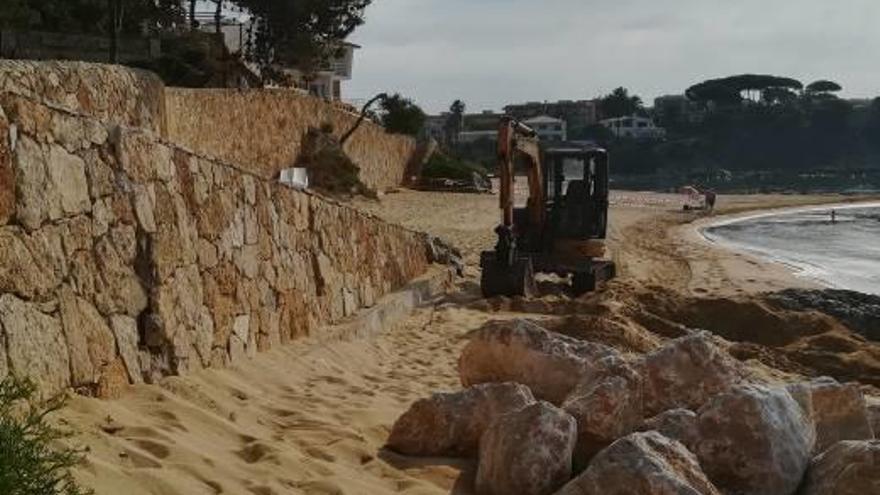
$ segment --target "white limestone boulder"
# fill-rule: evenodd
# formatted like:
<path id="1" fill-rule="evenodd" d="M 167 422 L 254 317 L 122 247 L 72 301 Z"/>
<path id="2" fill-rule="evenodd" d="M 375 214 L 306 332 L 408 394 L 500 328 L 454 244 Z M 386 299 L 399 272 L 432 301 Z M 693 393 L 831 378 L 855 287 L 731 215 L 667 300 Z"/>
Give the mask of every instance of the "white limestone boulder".
<path id="1" fill-rule="evenodd" d="M 875 438 L 866 400 L 858 384 L 842 384 L 831 378 L 825 377 L 813 381 L 792 385 L 787 388 L 809 416 L 815 426 L 816 438 L 815 453 L 820 453 L 840 441 L 847 440 L 869 440 Z"/>
<path id="2" fill-rule="evenodd" d="M 577 386 L 563 403 L 561 407 L 576 419 L 578 426 L 578 440 L 575 453 L 575 468 L 583 468 L 595 454 L 619 438 L 632 432 L 643 422 L 643 383 L 639 363 L 630 363 L 618 357 L 608 357 L 597 363 L 598 369 Z"/>
<path id="3" fill-rule="evenodd" d="M 787 495 L 795 492 L 809 463 L 814 440 L 809 419 L 798 404 L 784 388 L 772 388 L 756 385 L 742 385 L 727 393 L 716 396 L 698 411 L 699 439 L 695 450 L 705 473 L 726 492 L 744 495 Z"/>
<path id="4" fill-rule="evenodd" d="M 645 408 L 647 415 L 655 415 L 670 409 L 681 408 L 697 409 L 717 394 L 726 392 L 742 381 L 745 375 L 742 365 L 716 343 L 713 336 L 707 332 L 699 332 L 675 340 L 645 357 Z"/>
<path id="5" fill-rule="evenodd" d="M 387 444 L 390 449 L 405 455 L 428 456 L 476 457 L 478 450 L 480 437 L 494 420 L 504 414 L 516 411 L 536 402 L 529 389 L 522 385 L 510 383 L 492 384 L 477 385 L 463 391 L 452 393 L 438 393 L 414 403 L 393 425 Z"/>
<path id="6" fill-rule="evenodd" d="M 646 420 L 637 428 L 637 431 L 656 431 L 665 436 L 681 443 L 690 450 L 694 451 L 699 439 L 698 418 L 695 412 L 687 409 L 673 409 L 662 413 Z"/>
<path id="7" fill-rule="evenodd" d="M 806 477 L 801 494 L 806 495 L 863 495 L 880 493 L 880 439 L 869 441 L 843 441 L 836 444 L 813 460 Z"/>
<path id="8" fill-rule="evenodd" d="M 584 342 L 551 332 L 526 320 L 493 322 L 472 333 L 469 342 L 463 350 L 459 360 L 459 372 L 462 384 L 466 387 L 482 383 L 501 382 L 514 382 L 526 385 L 538 399 L 545 400 L 557 405 L 561 404 L 569 394 L 588 372 L 594 369 L 595 362 L 617 352 L 604 345 Z"/>
<path id="9" fill-rule="evenodd" d="M 619 440 L 597 454 L 586 471 L 566 485 L 557 495 L 721 495 L 718 490 L 702 471 L 696 457 L 678 442 L 653 431 L 633 434 Z"/>
<path id="10" fill-rule="evenodd" d="M 576 422 L 570 415 L 546 402 L 538 402 L 512 413 L 501 416 L 490 426 L 481 439 L 479 450 L 479 461 L 476 480 L 476 492 L 481 495 L 550 495 L 567 483 L 572 476 L 572 456 L 576 441 Z"/>

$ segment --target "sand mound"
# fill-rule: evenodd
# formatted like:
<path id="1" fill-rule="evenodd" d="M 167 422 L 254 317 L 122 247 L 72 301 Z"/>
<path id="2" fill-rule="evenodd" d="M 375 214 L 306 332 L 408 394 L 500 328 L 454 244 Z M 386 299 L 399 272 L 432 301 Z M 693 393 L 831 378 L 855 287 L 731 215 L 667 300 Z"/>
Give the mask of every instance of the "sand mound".
<path id="1" fill-rule="evenodd" d="M 707 330 L 732 342 L 731 353 L 741 359 L 755 359 L 772 368 L 811 376 L 828 375 L 841 380 L 857 380 L 863 383 L 880 386 L 880 344 L 869 340 L 834 317 L 820 312 L 783 309 L 763 298 L 731 297 L 702 298 L 682 296 L 673 291 L 653 290 L 632 294 L 626 305 L 629 316 L 649 330 L 658 321 L 674 328 L 679 325 L 693 329 Z"/>

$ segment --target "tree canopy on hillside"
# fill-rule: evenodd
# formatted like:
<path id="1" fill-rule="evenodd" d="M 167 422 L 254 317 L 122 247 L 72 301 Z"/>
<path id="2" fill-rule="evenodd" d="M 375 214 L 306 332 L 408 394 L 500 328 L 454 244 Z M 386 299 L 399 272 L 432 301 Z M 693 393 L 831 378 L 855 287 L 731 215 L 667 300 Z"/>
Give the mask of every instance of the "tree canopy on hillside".
<path id="1" fill-rule="evenodd" d="M 738 104 L 747 99 L 755 101 L 768 100 L 766 92 L 770 91 L 772 96 L 777 97 L 783 94 L 778 90 L 786 90 L 791 91 L 803 89 L 803 84 L 796 79 L 769 75 L 743 74 L 717 79 L 711 79 L 692 86 L 685 91 L 686 96 L 693 101 L 704 103 L 713 103 L 717 105 L 727 105 Z"/>
<path id="2" fill-rule="evenodd" d="M 273 68 L 279 65 L 295 67 L 306 73 L 319 69 L 341 49 L 340 43 L 364 22 L 364 12 L 373 0 L 231 0 L 237 5 L 248 11 L 254 18 L 252 40 L 247 52 L 248 58 L 255 63 L 270 77 L 274 74 Z"/>
<path id="3" fill-rule="evenodd" d="M 841 91 L 843 89 L 842 86 L 835 82 L 827 80 L 819 80 L 809 84 L 806 88 L 807 93 L 832 93 Z"/>
<path id="4" fill-rule="evenodd" d="M 623 87 L 618 87 L 609 94 L 600 99 L 600 110 L 604 118 L 614 118 L 633 115 L 643 110 L 643 103 L 640 97 L 636 95 L 631 95 L 627 89 Z"/>
<path id="5" fill-rule="evenodd" d="M 117 7 L 122 15 L 117 22 L 121 33 L 139 33 L 144 29 L 161 29 L 181 20 L 184 12 L 180 0 L 1 0 L 0 5 L 0 27 L 7 29 L 33 30 L 68 33 L 100 35 L 110 35 L 115 25 L 111 22 L 113 9 Z"/>
<path id="6" fill-rule="evenodd" d="M 382 99 L 380 103 L 381 107 L 381 122 L 388 133 L 403 134 L 415 136 L 422 131 L 426 117 L 424 111 L 410 99 L 406 98 L 399 94 L 393 94 Z"/>

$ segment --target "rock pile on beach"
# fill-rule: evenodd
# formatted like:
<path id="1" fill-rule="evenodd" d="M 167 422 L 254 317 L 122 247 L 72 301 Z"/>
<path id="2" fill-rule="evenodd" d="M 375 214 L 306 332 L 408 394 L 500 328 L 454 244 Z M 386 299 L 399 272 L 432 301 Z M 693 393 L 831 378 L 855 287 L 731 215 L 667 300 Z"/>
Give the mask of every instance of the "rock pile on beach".
<path id="1" fill-rule="evenodd" d="M 409 456 L 473 458 L 477 465 L 475 492 L 481 495 L 623 495 L 701 494 L 776 495 L 850 493 L 880 493 L 880 440 L 875 440 L 879 406 L 873 399 L 866 399 L 858 385 L 841 383 L 829 378 L 793 383 L 773 381 L 754 373 L 726 352 L 726 342 L 706 332 L 693 332 L 645 354 L 624 353 L 603 344 L 566 337 L 524 320 L 493 322 L 472 334 L 459 359 L 459 372 L 464 391 L 440 394 L 416 402 L 393 426 L 387 447 Z"/>

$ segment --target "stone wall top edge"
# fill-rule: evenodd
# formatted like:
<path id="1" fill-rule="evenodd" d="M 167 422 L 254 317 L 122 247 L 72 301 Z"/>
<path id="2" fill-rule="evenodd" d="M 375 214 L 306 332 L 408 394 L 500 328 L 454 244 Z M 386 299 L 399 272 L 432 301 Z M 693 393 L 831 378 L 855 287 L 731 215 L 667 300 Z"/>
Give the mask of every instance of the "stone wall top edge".
<path id="1" fill-rule="evenodd" d="M 106 63 L 65 60 L 58 59 L 46 60 L 18 59 L 4 59 L 0 58 L 0 73 L 10 67 L 32 67 L 40 69 L 85 69 L 104 70 L 108 72 L 129 73 L 135 74 L 153 79 L 159 80 L 159 76 L 151 71 L 134 67 Z"/>
<path id="2" fill-rule="evenodd" d="M 262 175 L 216 157 L 199 153 L 168 139 L 149 129 L 129 126 L 113 121 L 107 121 L 96 118 L 95 116 L 76 112 L 66 108 L 51 104 L 29 96 L 0 90 L 0 100 L 8 98 L 24 100 L 43 107 L 52 112 L 102 125 L 106 128 L 111 135 L 116 130 L 133 134 L 138 134 L 150 139 L 156 144 L 168 147 L 173 151 L 179 151 L 196 158 L 256 179 L 270 186 L 275 193 L 281 191 L 297 194 L 303 194 L 328 204 L 352 211 L 363 217 L 389 225 L 409 233 L 421 236 L 428 234 L 399 224 L 389 222 L 374 214 L 354 207 L 342 201 L 309 189 L 303 190 L 292 189 L 277 182 L 275 178 Z M 0 101 L 0 108 L 9 117 L 2 107 L 2 101 Z"/>

